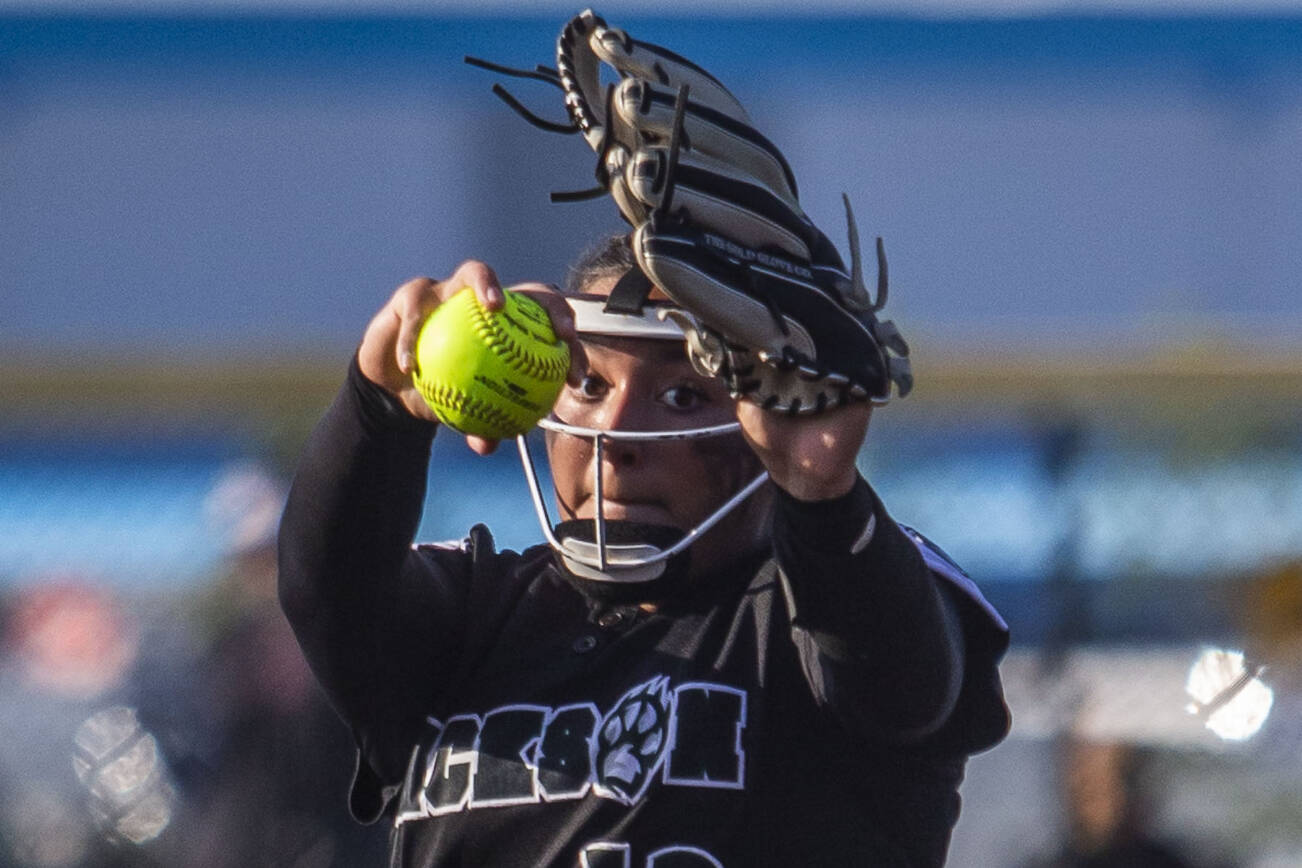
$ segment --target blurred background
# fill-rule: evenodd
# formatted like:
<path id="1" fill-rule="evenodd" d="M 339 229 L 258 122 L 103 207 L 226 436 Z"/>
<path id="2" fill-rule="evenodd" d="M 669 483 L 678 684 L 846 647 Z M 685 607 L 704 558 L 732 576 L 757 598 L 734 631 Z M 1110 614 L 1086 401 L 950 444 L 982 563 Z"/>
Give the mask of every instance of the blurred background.
<path id="1" fill-rule="evenodd" d="M 724 5 L 612 2 L 596 9 L 637 37 L 683 52 L 729 83 L 794 166 L 806 210 L 844 249 L 840 193 L 848 192 L 865 235 L 883 235 L 892 270 L 890 314 L 912 342 L 918 386 L 911 398 L 878 412 L 862 465 L 899 520 L 922 530 L 963 563 L 1012 625 L 1014 644 L 1003 671 L 1015 725 L 1009 740 L 971 763 L 950 862 L 955 866 L 1302 866 L 1302 40 L 1298 2 L 922 0 L 852 4 L 734 0 Z M 352 748 L 304 668 L 274 602 L 274 533 L 288 478 L 305 437 L 337 388 L 364 324 L 398 284 L 415 274 L 446 275 L 467 256 L 489 260 L 505 280 L 562 280 L 566 263 L 592 238 L 621 228 L 611 203 L 549 205 L 547 192 L 590 187 L 594 160 L 582 142 L 529 128 L 489 93 L 499 76 L 462 65 L 463 53 L 522 67 L 551 62 L 555 33 L 580 6 L 361 0 L 0 0 L 0 866 L 381 864 L 384 831 L 351 825 L 344 805 Z M 512 450 L 482 461 L 447 437 L 435 443 L 452 494 L 427 504 L 421 539 L 454 539 L 488 515 L 501 545 L 520 548 L 538 539 Z M 545 84 L 506 82 L 540 115 L 561 119 L 560 100 Z"/>

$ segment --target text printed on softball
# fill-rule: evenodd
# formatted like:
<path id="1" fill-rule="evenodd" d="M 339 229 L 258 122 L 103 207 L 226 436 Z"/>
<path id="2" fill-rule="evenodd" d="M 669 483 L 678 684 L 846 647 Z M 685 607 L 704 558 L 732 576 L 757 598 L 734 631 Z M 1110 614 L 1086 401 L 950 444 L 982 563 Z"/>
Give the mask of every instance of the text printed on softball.
<path id="1" fill-rule="evenodd" d="M 443 723 L 430 718 L 431 731 L 412 754 L 396 823 L 467 810 L 579 799 L 591 794 L 630 805 L 638 801 L 657 776 L 663 785 L 736 789 L 744 787 L 745 758 L 741 738 L 745 725 L 746 693 L 736 688 L 707 682 L 690 682 L 671 688 L 668 677 L 659 676 L 628 690 L 605 715 L 592 702 L 562 706 L 506 705 L 480 715 L 456 715 Z"/>

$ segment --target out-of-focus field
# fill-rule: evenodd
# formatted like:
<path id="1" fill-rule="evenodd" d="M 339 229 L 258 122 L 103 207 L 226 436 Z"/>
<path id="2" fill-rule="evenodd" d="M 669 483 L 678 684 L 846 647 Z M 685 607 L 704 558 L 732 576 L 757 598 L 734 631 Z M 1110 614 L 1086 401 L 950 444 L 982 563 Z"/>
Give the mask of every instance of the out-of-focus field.
<path id="1" fill-rule="evenodd" d="M 1073 354 L 953 356 L 940 352 L 913 360 L 917 388 L 908 398 L 880 411 L 882 423 L 906 425 L 914 415 L 1008 414 L 1071 418 L 1099 427 L 1140 435 L 1153 428 L 1212 448 L 1220 439 L 1224 448 L 1249 445 L 1257 438 L 1296 427 L 1302 394 L 1302 351 L 1255 352 L 1240 345 L 1156 346 L 1144 356 L 1123 352 L 1115 356 Z M 226 361 L 181 362 L 140 357 L 35 360 L 0 356 L 0 374 L 6 387 L 0 394 L 0 410 L 9 426 L 98 426 L 129 430 L 143 422 L 198 423 L 249 435 L 291 455 L 337 389 L 346 359 L 266 359 L 244 356 Z"/>
<path id="2" fill-rule="evenodd" d="M 1115 356 L 1067 354 L 952 356 L 942 351 L 913 360 L 918 389 L 908 397 L 908 405 L 922 404 L 927 410 L 979 401 L 1007 408 L 1031 407 L 1043 402 L 1062 409 L 1124 412 L 1137 418 L 1177 418 L 1188 409 L 1232 405 L 1259 419 L 1295 419 L 1297 409 L 1287 403 L 1302 396 L 1302 351 L 1259 352 L 1240 346 L 1197 345 L 1161 347 L 1142 357 L 1124 351 Z M 31 357 L 0 357 L 6 388 L 0 395 L 0 406 L 7 412 L 31 417 L 95 409 L 167 414 L 226 413 L 260 422 L 290 419 L 321 407 L 337 388 L 343 359 L 326 359 L 242 357 L 228 361 L 177 362 L 127 357 L 35 360 Z"/>

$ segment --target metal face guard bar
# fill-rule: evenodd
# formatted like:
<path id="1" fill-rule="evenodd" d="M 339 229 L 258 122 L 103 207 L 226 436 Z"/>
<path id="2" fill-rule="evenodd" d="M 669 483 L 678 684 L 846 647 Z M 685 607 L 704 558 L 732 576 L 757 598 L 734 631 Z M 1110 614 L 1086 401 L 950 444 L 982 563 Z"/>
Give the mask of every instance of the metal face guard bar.
<path id="1" fill-rule="evenodd" d="M 691 439 L 731 433 L 740 429 L 736 422 L 679 431 L 624 431 L 614 432 L 571 425 L 552 419 L 543 419 L 537 425 L 545 430 L 593 439 L 596 451 L 596 463 L 594 469 L 594 490 L 598 506 L 595 520 L 597 558 L 582 554 L 566 547 L 556 538 L 526 436 L 521 434 L 516 438 L 523 469 L 538 520 L 548 543 L 567 557 L 606 573 L 609 567 L 603 510 L 601 457 L 606 440 L 645 441 Z M 762 486 L 769 479 L 766 471 L 760 473 L 672 546 L 653 555 L 623 559 L 616 567 L 643 567 L 664 561 L 684 550 Z"/>

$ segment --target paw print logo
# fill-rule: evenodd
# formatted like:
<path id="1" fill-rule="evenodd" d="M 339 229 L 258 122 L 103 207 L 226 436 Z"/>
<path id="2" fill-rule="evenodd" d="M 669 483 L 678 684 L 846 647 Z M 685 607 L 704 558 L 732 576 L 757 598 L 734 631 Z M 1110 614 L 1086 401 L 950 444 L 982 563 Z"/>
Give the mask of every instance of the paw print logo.
<path id="1" fill-rule="evenodd" d="M 670 707 L 669 678 L 658 676 L 628 691 L 602 721 L 596 735 L 594 765 L 597 777 L 596 792 L 602 796 L 615 799 L 625 804 L 633 804 L 642 796 L 652 777 L 662 764 L 668 737 Z"/>

